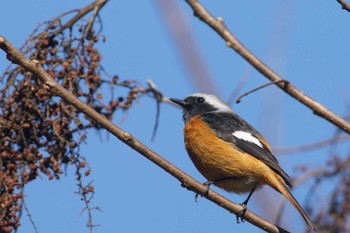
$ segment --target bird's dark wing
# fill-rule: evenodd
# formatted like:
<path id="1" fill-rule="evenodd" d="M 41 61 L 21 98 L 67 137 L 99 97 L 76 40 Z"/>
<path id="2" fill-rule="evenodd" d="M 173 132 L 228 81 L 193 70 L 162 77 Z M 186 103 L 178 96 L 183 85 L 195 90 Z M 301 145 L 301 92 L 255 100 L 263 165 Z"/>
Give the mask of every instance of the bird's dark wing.
<path id="1" fill-rule="evenodd" d="M 291 186 L 291 182 L 290 178 L 283 170 L 279 165 L 278 161 L 272 153 L 265 141 L 257 131 L 245 121 L 233 112 L 228 113 L 222 112 L 212 112 L 201 115 L 201 119 L 208 124 L 218 137 L 230 143 L 237 148 L 253 156 L 264 163 L 281 176 L 287 185 Z"/>

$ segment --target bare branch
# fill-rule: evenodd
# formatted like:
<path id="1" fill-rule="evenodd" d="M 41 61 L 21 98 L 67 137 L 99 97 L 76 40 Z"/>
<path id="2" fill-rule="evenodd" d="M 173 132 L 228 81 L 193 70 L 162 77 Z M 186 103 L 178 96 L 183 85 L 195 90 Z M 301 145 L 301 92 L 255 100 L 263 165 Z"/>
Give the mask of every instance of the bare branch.
<path id="1" fill-rule="evenodd" d="M 281 81 L 272 82 L 265 84 L 247 92 L 238 97 L 236 101 L 236 104 L 239 104 L 241 101 L 243 97 L 250 95 L 250 94 L 259 90 L 266 87 L 271 85 L 273 84 L 277 84 L 281 82 L 285 82 L 288 83 L 288 81 L 284 80 L 279 80 Z"/>
<path id="2" fill-rule="evenodd" d="M 52 34 L 53 37 L 58 35 L 68 28 L 72 27 L 76 22 L 90 12 L 90 11 L 95 10 L 95 14 L 109 1 L 107 0 L 96 0 L 96 1 L 92 3 L 84 8 L 79 10 L 76 15 L 72 18 L 65 24 L 63 25 L 57 30 Z M 93 17 L 88 24 L 90 29 L 94 19 L 94 17 Z"/>
<path id="3" fill-rule="evenodd" d="M 350 4 L 348 3 L 344 0 L 337 0 L 337 2 L 343 7 L 341 8 L 347 11 L 350 12 Z"/>
<path id="4" fill-rule="evenodd" d="M 34 221 L 28 207 L 27 208 L 26 202 L 24 197 L 23 195 L 22 201 L 22 205 L 24 208 L 28 218 L 29 218 L 29 220 L 34 229 L 34 232 L 37 233 L 38 233 L 38 230 Z"/>
<path id="5" fill-rule="evenodd" d="M 149 87 L 148 89 L 150 93 L 152 93 L 156 101 L 156 117 L 155 122 L 151 139 L 151 141 L 154 141 L 158 127 L 159 123 L 160 111 L 160 105 L 163 100 L 163 95 L 156 87 L 155 83 L 150 79 L 146 81 Z"/>
<path id="6" fill-rule="evenodd" d="M 282 154 L 288 154 L 297 153 L 314 150 L 319 149 L 326 146 L 337 143 L 344 142 L 350 140 L 350 136 L 346 134 L 342 135 L 339 135 L 313 143 L 302 145 L 289 147 L 273 148 L 273 151 L 277 154 L 281 155 Z"/>
<path id="7" fill-rule="evenodd" d="M 13 63 L 18 64 L 41 80 L 44 84 L 44 88 L 61 97 L 66 102 L 70 104 L 110 132 L 121 141 L 148 159 L 180 181 L 183 187 L 196 193 L 203 194 L 204 197 L 230 212 L 241 216 L 242 207 L 241 206 L 230 201 L 224 197 L 211 190 L 206 194 L 206 190 L 207 187 L 194 179 L 172 164 L 143 144 L 127 132 L 112 123 L 105 117 L 94 110 L 85 104 L 79 99 L 57 83 L 41 66 L 36 60 L 31 60 L 27 58 L 21 53 L 9 42 L 3 37 L 0 36 L 0 48 L 7 54 L 7 58 Z M 248 210 L 245 214 L 243 218 L 254 225 L 268 232 L 287 232 L 287 231 L 256 215 L 252 212 Z"/>
<path id="8" fill-rule="evenodd" d="M 286 79 L 284 79 L 276 73 L 260 60 L 245 47 L 229 30 L 224 24 L 223 19 L 219 18 L 214 18 L 204 7 L 199 1 L 195 0 L 186 0 L 186 1 L 194 11 L 194 15 L 209 26 L 215 31 L 226 41 L 226 45 L 234 50 L 239 54 L 262 74 L 267 78 L 273 82 L 277 82 Z M 302 103 L 313 111 L 313 113 L 325 119 L 350 135 L 350 123 L 331 111 L 321 104 L 305 94 L 290 83 L 276 83 L 276 85 L 298 101 Z"/>

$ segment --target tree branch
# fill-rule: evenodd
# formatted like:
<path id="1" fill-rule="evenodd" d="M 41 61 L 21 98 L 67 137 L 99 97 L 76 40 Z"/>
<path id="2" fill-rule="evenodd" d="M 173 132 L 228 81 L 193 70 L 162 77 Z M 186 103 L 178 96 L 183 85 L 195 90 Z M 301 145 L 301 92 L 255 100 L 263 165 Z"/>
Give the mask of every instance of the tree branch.
<path id="1" fill-rule="evenodd" d="M 211 13 L 207 11 L 199 1 L 195 0 L 186 0 L 186 1 L 194 11 L 194 15 L 209 26 L 215 31 L 226 41 L 226 45 L 234 50 L 244 58 L 248 62 L 262 74 L 267 78 L 273 82 L 283 81 L 284 79 L 276 73 L 260 60 L 245 47 L 229 30 L 224 24 L 223 19 L 219 18 L 214 18 Z M 325 119 L 350 135 L 350 123 L 326 108 L 324 106 L 305 94 L 294 86 L 289 82 L 281 82 L 275 84 L 291 96 L 312 110 L 314 114 L 315 114 Z"/>
<path id="2" fill-rule="evenodd" d="M 350 136 L 347 134 L 343 134 L 345 135 L 338 135 L 316 142 L 308 144 L 301 145 L 288 147 L 277 147 L 273 148 L 274 152 L 279 155 L 284 154 L 288 154 L 304 152 L 313 150 L 320 149 L 324 147 L 338 143 L 344 142 L 350 140 Z"/>
<path id="3" fill-rule="evenodd" d="M 341 8 L 347 11 L 350 12 L 350 4 L 348 3 L 344 0 L 337 0 L 337 2 L 343 7 Z"/>
<path id="4" fill-rule="evenodd" d="M 85 114 L 85 115 L 99 124 L 111 133 L 121 141 L 148 159 L 180 181 L 183 186 L 196 193 L 204 194 L 204 197 L 220 206 L 230 212 L 241 216 L 242 207 L 230 201 L 224 197 L 211 190 L 206 194 L 206 187 L 166 160 L 136 139 L 132 135 L 113 124 L 103 116 L 85 104 L 79 99 L 57 83 L 41 66 L 36 60 L 31 60 L 27 58 L 15 48 L 14 48 L 12 44 L 3 37 L 0 36 L 0 47 L 7 55 L 7 59 L 16 64 L 18 64 L 41 80 L 44 84 L 44 88 L 59 96 L 68 103 L 74 106 L 78 110 Z M 244 214 L 244 219 L 256 226 L 268 232 L 287 232 L 287 231 L 256 215 L 249 210 Z"/>
<path id="5" fill-rule="evenodd" d="M 68 28 L 72 27 L 76 22 L 87 14 L 91 11 L 94 10 L 98 12 L 108 1 L 109 0 L 97 0 L 92 3 L 84 8 L 79 10 L 73 18 L 72 18 L 66 23 L 57 29 L 52 35 L 54 37 L 58 35 Z"/>

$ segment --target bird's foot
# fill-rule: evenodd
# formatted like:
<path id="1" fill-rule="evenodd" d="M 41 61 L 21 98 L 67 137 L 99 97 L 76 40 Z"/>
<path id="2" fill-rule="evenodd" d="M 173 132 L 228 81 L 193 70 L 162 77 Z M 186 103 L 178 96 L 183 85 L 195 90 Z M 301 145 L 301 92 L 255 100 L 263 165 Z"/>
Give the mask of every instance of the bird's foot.
<path id="1" fill-rule="evenodd" d="M 238 205 L 242 206 L 242 210 L 240 214 L 236 214 L 236 220 L 237 224 L 242 223 L 240 222 L 245 222 L 245 220 L 243 218 L 247 210 L 247 205 L 246 201 Z"/>
<path id="2" fill-rule="evenodd" d="M 206 186 L 205 192 L 202 194 L 196 193 L 195 196 L 195 202 L 199 202 L 198 201 L 199 194 L 202 198 L 204 196 L 202 195 L 207 195 L 210 189 L 210 185 L 214 184 L 214 181 L 207 181 L 202 184 Z"/>

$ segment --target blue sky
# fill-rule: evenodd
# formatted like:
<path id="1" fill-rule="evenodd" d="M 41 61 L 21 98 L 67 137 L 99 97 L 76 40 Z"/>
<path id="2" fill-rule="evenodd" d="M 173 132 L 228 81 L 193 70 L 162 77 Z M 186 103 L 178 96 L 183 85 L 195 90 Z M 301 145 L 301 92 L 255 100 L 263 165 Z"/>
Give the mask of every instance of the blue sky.
<path id="1" fill-rule="evenodd" d="M 337 1 L 279 1 L 275 0 L 261 1 L 207 1 L 201 1 L 214 15 L 222 17 L 229 28 L 251 51 L 286 79 L 331 110 L 342 116 L 348 114 L 350 75 L 349 65 L 350 53 L 348 46 L 350 39 L 349 23 L 350 13 L 343 11 Z M 194 194 L 182 188 L 178 181 L 104 131 L 100 135 L 91 130 L 88 139 L 81 152 L 88 160 L 92 169 L 91 177 L 96 191 L 93 204 L 103 210 L 93 215 L 93 222 L 100 225 L 93 232 L 214 232 L 262 232 L 248 223 L 236 224 L 234 216 L 203 198 L 194 203 Z M 146 85 L 146 79 L 152 79 L 165 96 L 181 98 L 200 90 L 194 85 L 158 4 L 159 1 L 110 1 L 100 13 L 103 23 L 103 33 L 107 38 L 106 42 L 98 45 L 103 57 L 102 64 L 109 73 L 117 74 L 123 79 L 134 79 Z M 232 108 L 261 132 L 273 147 L 284 147 L 310 143 L 330 137 L 335 131 L 335 127 L 314 115 L 311 111 L 275 87 L 271 86 L 247 97 L 238 105 Z M 57 181 L 48 182 L 46 176 L 31 183 L 25 189 L 26 201 L 39 232 L 89 232 L 86 227 L 87 215 L 80 212 L 84 205 L 74 193 L 77 189 L 73 170 L 68 168 L 68 174 Z M 175 2 L 186 21 L 205 67 L 213 80 L 218 95 L 226 101 L 243 76 L 247 76 L 242 92 L 248 91 L 268 81 L 226 46 L 224 41 L 213 31 L 192 15 L 192 11 L 183 0 Z M 192 164 L 183 146 L 181 110 L 166 104 L 161 105 L 160 123 L 155 142 L 150 142 L 157 107 L 152 99 L 144 96 L 127 114 L 127 118 L 119 125 L 177 166 L 200 181 L 205 181 Z M 43 1 L 1 1 L 0 33 L 19 48 L 31 32 L 39 23 L 52 18 L 66 11 L 84 6 L 90 1 Z M 314 169 L 324 166 L 329 156 L 327 148 L 311 152 L 277 156 L 283 168 L 292 176 L 298 175 L 294 168 L 298 165 L 305 164 Z M 282 197 L 267 187 L 253 195 L 249 208 L 267 219 L 274 220 L 273 214 Z M 292 207 L 288 204 L 281 227 L 300 231 L 304 225 L 303 220 Z M 292 190 L 296 198 L 303 204 L 310 182 Z M 20 232 L 35 232 L 27 217 L 23 216 Z M 235 202 L 241 203 L 246 197 L 226 193 L 213 188 Z M 0 71 L 8 66 L 4 53 L 0 52 Z M 316 205 L 327 204 L 327 195 L 320 193 Z M 120 123 L 124 113 L 119 111 L 113 123 Z M 345 143 L 339 147 L 341 156 L 349 145 Z"/>

